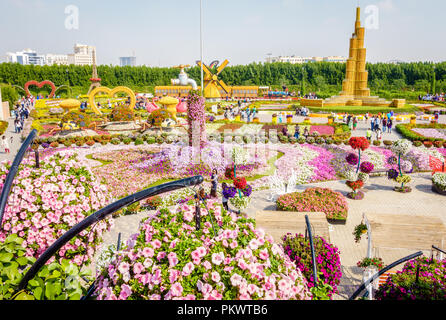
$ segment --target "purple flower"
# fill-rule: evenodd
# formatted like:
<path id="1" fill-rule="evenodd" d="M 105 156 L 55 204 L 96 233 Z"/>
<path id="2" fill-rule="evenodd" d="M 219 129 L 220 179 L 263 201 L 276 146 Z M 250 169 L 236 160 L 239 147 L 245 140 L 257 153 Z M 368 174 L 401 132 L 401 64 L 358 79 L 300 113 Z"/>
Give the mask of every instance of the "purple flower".
<path id="1" fill-rule="evenodd" d="M 363 162 L 360 166 L 361 173 L 362 172 L 368 174 L 372 172 L 374 169 L 374 165 L 370 162 Z"/>
<path id="2" fill-rule="evenodd" d="M 243 196 L 249 197 L 251 195 L 252 191 L 252 187 L 249 185 L 248 184 L 245 188 L 245 189 L 242 190 L 242 193 L 245 195 Z"/>
<path id="3" fill-rule="evenodd" d="M 234 197 L 237 191 L 236 188 L 232 187 L 228 187 L 224 189 L 223 190 L 223 196 L 228 199 Z"/>
<path id="4" fill-rule="evenodd" d="M 346 161 L 351 165 L 357 165 L 359 161 L 359 157 L 355 154 L 351 153 L 346 157 Z"/>
<path id="5" fill-rule="evenodd" d="M 399 175 L 398 171 L 394 169 L 390 169 L 387 173 L 388 179 L 393 180 L 395 180 L 398 176 Z"/>

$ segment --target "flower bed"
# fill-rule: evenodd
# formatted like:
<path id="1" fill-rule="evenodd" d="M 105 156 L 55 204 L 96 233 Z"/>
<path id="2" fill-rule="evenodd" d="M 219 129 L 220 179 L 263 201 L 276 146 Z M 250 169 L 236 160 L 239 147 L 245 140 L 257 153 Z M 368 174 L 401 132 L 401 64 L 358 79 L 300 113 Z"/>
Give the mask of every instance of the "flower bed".
<path id="1" fill-rule="evenodd" d="M 329 189 L 319 188 L 309 188 L 302 192 L 297 192 L 280 196 L 277 201 L 277 209 L 281 211 L 304 212 L 324 212 L 328 219 L 345 221 L 347 219 L 348 211 L 348 204 L 345 198 L 341 193 L 333 191 Z"/>
<path id="2" fill-rule="evenodd" d="M 106 187 L 102 184 L 98 183 L 91 171 L 84 166 L 73 152 L 66 152 L 54 155 L 40 161 L 40 168 L 36 169 L 33 157 L 24 159 L 23 164 L 17 175 L 6 207 L 0 241 L 4 241 L 8 233 L 16 234 L 25 240 L 26 254 L 37 258 L 65 232 L 91 214 L 110 203 L 110 199 Z M 96 250 L 102 241 L 102 234 L 111 227 L 111 220 L 107 219 L 98 223 L 93 230 L 89 229 L 83 231 L 67 244 L 60 249 L 55 257 L 59 260 L 65 258 L 78 265 L 89 264 Z M 2 187 L 10 166 L 2 164 L 0 170 L 0 186 Z"/>
<path id="3" fill-rule="evenodd" d="M 404 266 L 402 271 L 398 271 L 394 274 L 390 275 L 385 283 L 380 286 L 375 296 L 377 300 L 446 300 L 446 260 L 441 261 L 437 260 L 431 260 L 426 257 L 422 257 L 407 262 Z M 419 267 L 419 278 L 417 283 L 416 279 L 416 275 Z"/>
<path id="4" fill-rule="evenodd" d="M 225 211 L 212 201 L 208 201 L 209 213 L 202 205 L 201 210 L 201 230 L 195 231 L 194 208 L 193 201 L 183 205 L 175 212 L 163 209 L 143 222 L 139 233 L 134 236 L 112 262 L 100 275 L 96 284 L 96 293 L 99 299 L 111 300 L 136 299 L 166 300 L 171 299 L 222 299 L 226 300 L 267 299 L 312 299 L 307 284 L 301 273 L 284 253 L 281 247 L 273 243 L 270 237 L 265 237 L 264 232 L 255 229 L 254 221 Z M 218 223 L 217 236 L 213 237 L 213 228 L 210 213 Z"/>
<path id="5" fill-rule="evenodd" d="M 317 236 L 313 236 L 313 242 L 316 258 L 317 270 L 319 274 L 318 281 L 322 281 L 333 288 L 328 292 L 329 297 L 338 292 L 337 287 L 339 285 L 342 274 L 340 258 L 340 253 L 337 247 L 329 243 L 324 238 Z M 309 239 L 305 239 L 304 235 L 300 234 L 294 236 L 288 234 L 283 237 L 283 245 L 285 253 L 289 256 L 291 260 L 295 262 L 298 270 L 300 270 L 307 280 L 310 288 L 314 287 L 313 266 Z"/>

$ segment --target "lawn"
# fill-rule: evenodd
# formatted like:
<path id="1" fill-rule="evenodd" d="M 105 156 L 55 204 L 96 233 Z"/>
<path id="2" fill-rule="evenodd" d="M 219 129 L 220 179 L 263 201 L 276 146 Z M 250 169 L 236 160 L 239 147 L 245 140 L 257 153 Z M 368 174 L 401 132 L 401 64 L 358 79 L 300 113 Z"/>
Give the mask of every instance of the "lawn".
<path id="1" fill-rule="evenodd" d="M 309 107 L 310 111 L 313 112 L 331 113 L 332 112 L 339 113 L 362 114 L 368 112 L 373 114 L 384 113 L 388 113 L 389 111 L 393 111 L 398 114 L 405 113 L 412 113 L 420 111 L 420 108 L 407 104 L 402 108 L 378 107 L 368 106 L 361 106 L 357 107 L 353 106 L 345 106 L 325 107 L 319 108 L 321 107 Z"/>

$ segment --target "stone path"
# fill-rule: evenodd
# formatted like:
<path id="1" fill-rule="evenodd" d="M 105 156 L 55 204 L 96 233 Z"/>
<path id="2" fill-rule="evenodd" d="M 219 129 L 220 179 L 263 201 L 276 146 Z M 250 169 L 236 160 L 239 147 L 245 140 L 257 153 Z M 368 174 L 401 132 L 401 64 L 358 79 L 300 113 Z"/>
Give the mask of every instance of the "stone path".
<path id="1" fill-rule="evenodd" d="M 22 143 L 21 140 L 21 133 L 15 133 L 14 130 L 14 118 L 9 118 L 8 121 L 9 125 L 4 134 L 7 137 L 8 143 L 10 147 L 10 153 L 6 155 L 4 148 L 0 148 L 0 162 L 6 160 L 8 160 L 13 161 L 17 153 L 20 148 Z M 10 138 L 13 137 L 13 143 L 11 144 Z"/>

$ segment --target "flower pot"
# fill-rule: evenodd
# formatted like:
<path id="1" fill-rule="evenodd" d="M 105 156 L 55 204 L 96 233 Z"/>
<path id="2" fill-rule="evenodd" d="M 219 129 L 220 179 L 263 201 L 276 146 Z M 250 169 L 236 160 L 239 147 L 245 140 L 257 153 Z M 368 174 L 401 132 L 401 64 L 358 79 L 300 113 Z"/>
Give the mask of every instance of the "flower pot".
<path id="1" fill-rule="evenodd" d="M 410 193 L 412 190 L 412 188 L 407 186 L 402 187 L 404 188 L 398 187 L 394 187 L 394 191 L 396 192 L 403 193 Z"/>

